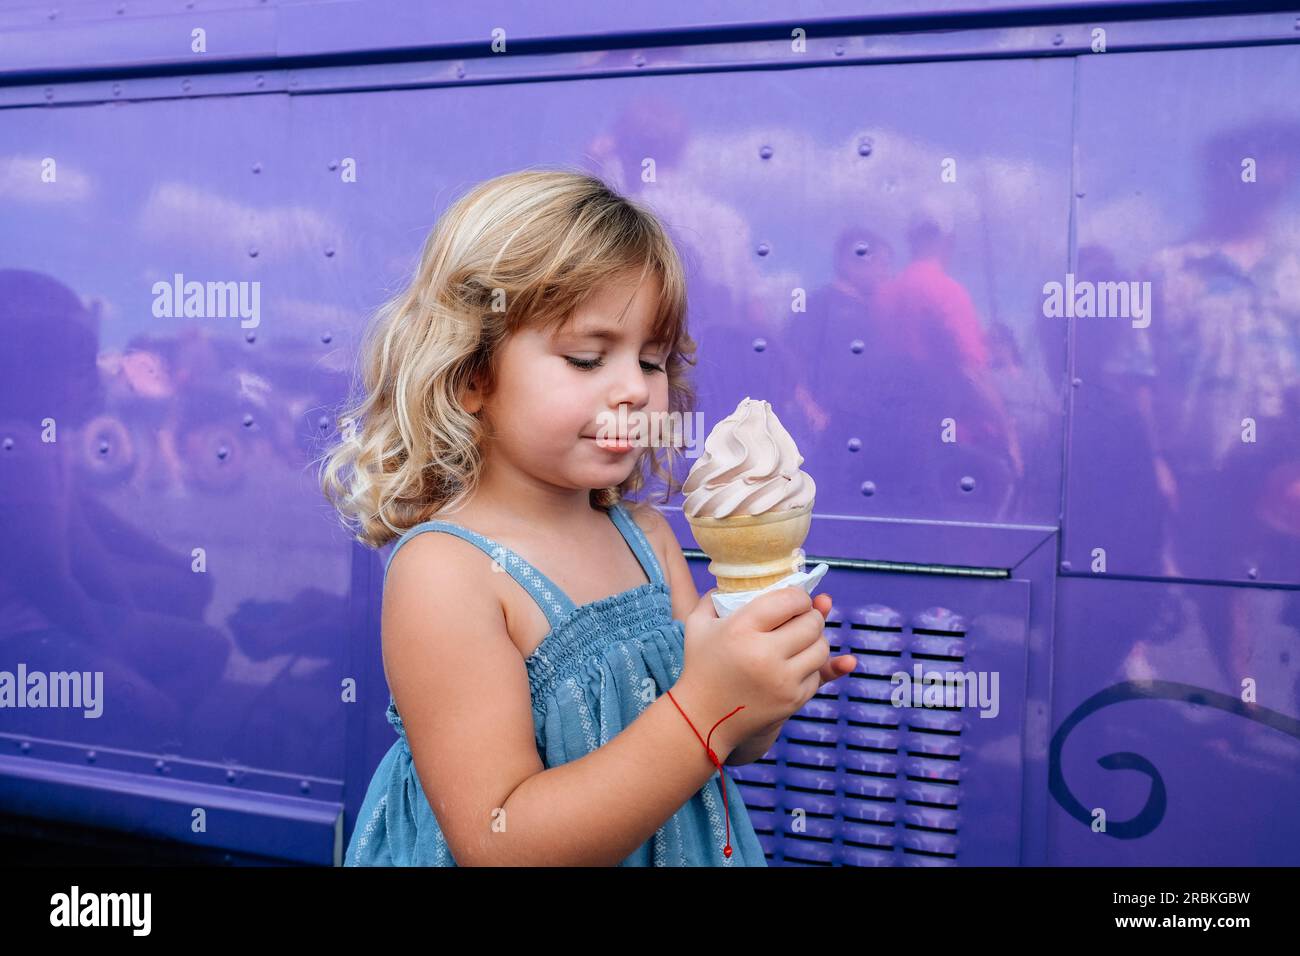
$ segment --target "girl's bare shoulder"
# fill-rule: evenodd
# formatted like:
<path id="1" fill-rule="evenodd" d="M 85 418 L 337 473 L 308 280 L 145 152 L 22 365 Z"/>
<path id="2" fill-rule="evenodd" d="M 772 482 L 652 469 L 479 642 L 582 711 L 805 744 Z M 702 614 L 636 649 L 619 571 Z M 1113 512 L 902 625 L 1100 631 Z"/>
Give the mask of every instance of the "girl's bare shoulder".
<path id="1" fill-rule="evenodd" d="M 481 549 L 453 533 L 422 532 L 405 543 L 389 563 L 383 586 L 383 613 L 385 636 L 391 622 L 437 609 L 459 619 L 475 618 L 480 622 L 486 618 L 505 617 L 498 592 L 492 585 L 492 558 Z"/>

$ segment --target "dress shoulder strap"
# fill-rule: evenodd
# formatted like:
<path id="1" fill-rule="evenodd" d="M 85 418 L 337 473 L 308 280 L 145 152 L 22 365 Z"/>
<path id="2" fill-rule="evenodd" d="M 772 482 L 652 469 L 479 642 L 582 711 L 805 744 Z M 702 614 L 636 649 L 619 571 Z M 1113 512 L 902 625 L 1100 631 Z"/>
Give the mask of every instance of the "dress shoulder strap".
<path id="1" fill-rule="evenodd" d="M 648 541 L 643 531 L 622 503 L 617 503 L 610 510 L 611 517 L 643 568 L 650 582 L 660 584 L 665 583 L 665 578 L 654 550 Z"/>
<path id="2" fill-rule="evenodd" d="M 574 603 L 563 591 L 532 565 L 512 550 L 480 534 L 445 520 L 430 520 L 414 526 L 406 531 L 397 542 L 385 562 L 385 580 L 393 559 L 402 546 L 421 533 L 439 531 L 452 534 L 474 545 L 492 558 L 494 565 L 508 572 L 533 598 L 542 610 L 553 630 L 562 618 L 575 609 Z"/>

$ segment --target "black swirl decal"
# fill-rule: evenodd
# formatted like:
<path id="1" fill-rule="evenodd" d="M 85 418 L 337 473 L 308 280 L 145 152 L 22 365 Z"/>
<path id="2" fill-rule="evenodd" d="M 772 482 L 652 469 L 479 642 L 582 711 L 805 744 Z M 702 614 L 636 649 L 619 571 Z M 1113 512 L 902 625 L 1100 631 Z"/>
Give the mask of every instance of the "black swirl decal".
<path id="1" fill-rule="evenodd" d="M 1165 681 L 1128 681 L 1108 687 L 1085 700 L 1062 723 L 1053 737 L 1049 756 L 1049 790 L 1061 807 L 1079 822 L 1091 826 L 1093 818 L 1091 813 L 1070 791 L 1063 777 L 1060 759 L 1064 741 L 1075 727 L 1093 713 L 1105 707 L 1131 700 L 1169 700 L 1216 708 L 1261 723 L 1300 740 L 1300 720 L 1236 697 L 1188 684 Z M 1117 821 L 1107 818 L 1105 834 L 1118 839 L 1135 839 L 1150 834 L 1160 823 L 1166 810 L 1166 788 L 1160 773 L 1150 761 L 1135 752 L 1118 752 L 1098 758 L 1099 765 L 1108 770 L 1135 770 L 1147 776 L 1151 785 L 1145 804 L 1137 815 L 1128 820 Z"/>

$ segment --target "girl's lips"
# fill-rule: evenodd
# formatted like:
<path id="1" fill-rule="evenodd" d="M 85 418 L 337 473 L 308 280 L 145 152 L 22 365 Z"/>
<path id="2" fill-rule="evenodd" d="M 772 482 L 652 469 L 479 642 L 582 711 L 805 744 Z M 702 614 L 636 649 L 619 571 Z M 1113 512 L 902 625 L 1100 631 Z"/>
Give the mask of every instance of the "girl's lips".
<path id="1" fill-rule="evenodd" d="M 605 450 L 617 453 L 622 453 L 630 451 L 636 446 L 627 440 L 613 440 L 591 436 L 585 436 L 583 437 L 595 442 L 597 446 Z"/>

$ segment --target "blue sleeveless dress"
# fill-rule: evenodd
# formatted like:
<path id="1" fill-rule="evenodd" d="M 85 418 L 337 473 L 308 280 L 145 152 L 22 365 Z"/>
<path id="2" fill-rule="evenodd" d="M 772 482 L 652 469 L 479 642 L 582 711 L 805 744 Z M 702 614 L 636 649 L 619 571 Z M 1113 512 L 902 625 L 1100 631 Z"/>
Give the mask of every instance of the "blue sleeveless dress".
<path id="1" fill-rule="evenodd" d="M 652 547 L 624 505 L 616 504 L 608 513 L 650 580 L 634 589 L 578 607 L 537 569 L 510 550 L 481 535 L 447 521 L 433 520 L 414 526 L 399 538 L 385 565 L 385 576 L 397 551 L 414 536 L 431 530 L 451 533 L 478 546 L 516 579 L 540 605 L 552 629 L 526 661 L 538 754 L 548 770 L 588 754 L 609 741 L 634 720 L 654 699 L 642 690 L 653 684 L 655 698 L 676 683 L 683 667 L 684 625 L 672 618 L 670 591 Z M 457 866 L 420 784 L 400 716 L 390 694 L 387 716 L 398 736 L 372 776 L 345 855 L 346 866 Z M 713 776 L 648 840 L 620 864 L 624 866 L 766 866 L 767 862 L 736 782 L 715 770 Z M 732 857 L 722 855 L 727 834 L 721 786 L 726 786 Z M 696 721 L 696 727 L 706 736 L 709 728 Z"/>

